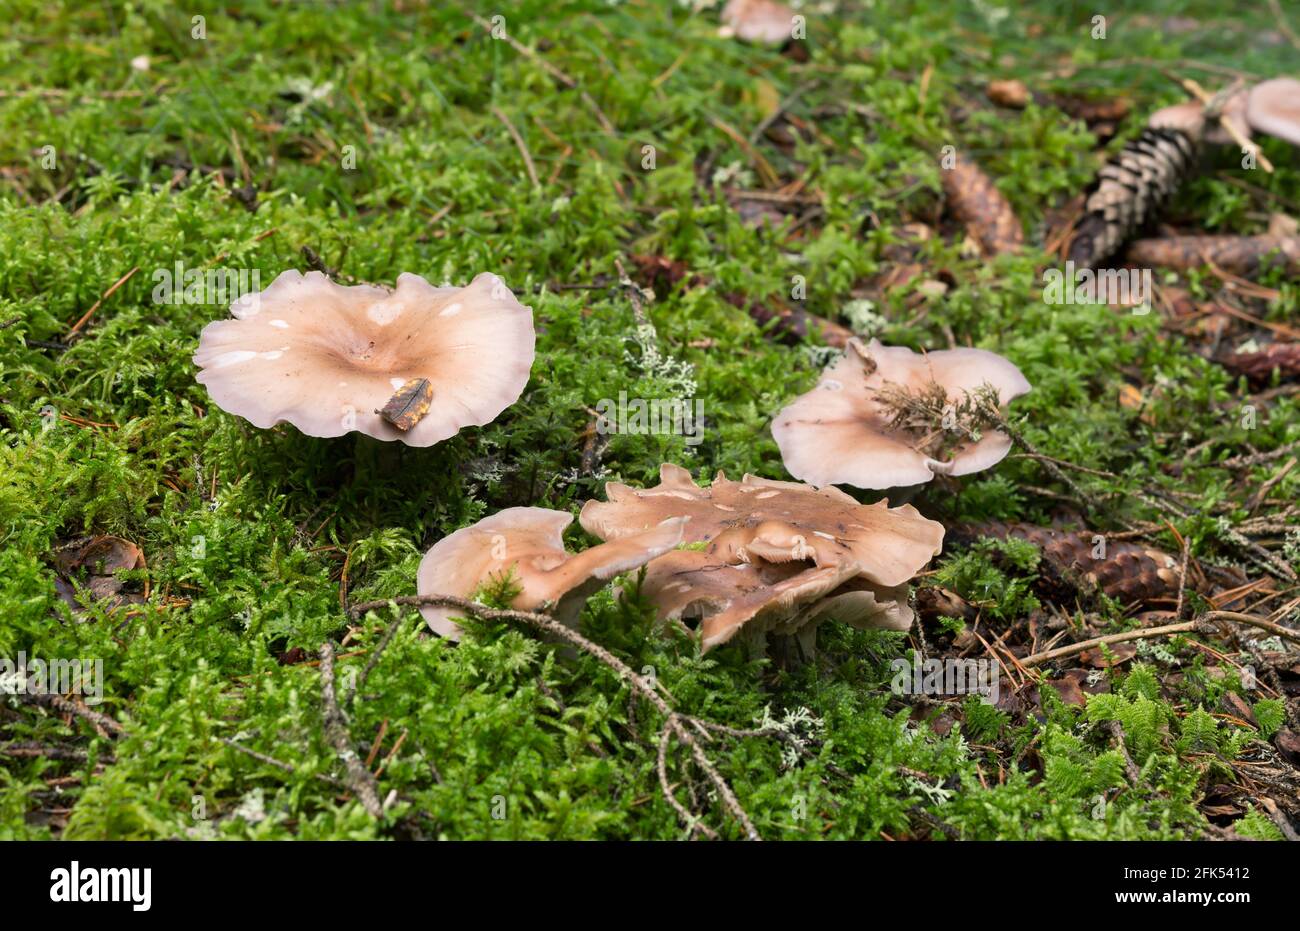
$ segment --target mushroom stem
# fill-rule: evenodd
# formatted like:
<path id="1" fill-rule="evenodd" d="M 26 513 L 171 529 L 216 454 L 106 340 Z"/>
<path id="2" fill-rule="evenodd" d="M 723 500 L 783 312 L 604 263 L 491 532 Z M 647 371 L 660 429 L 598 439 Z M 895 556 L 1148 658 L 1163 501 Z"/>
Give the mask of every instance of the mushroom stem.
<path id="1" fill-rule="evenodd" d="M 382 481 L 385 476 L 397 471 L 400 465 L 400 451 L 398 445 L 381 441 L 362 433 L 357 433 L 354 446 L 353 465 L 353 481 L 358 484 L 373 484 Z"/>

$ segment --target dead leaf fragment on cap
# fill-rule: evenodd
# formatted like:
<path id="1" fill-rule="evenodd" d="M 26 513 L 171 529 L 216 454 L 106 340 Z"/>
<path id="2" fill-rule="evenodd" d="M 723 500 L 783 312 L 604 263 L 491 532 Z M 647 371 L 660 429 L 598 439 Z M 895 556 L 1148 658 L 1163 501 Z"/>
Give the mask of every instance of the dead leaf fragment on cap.
<path id="1" fill-rule="evenodd" d="M 432 385 L 427 378 L 416 378 L 408 381 L 394 394 L 379 412 L 384 419 L 401 430 L 410 431 L 428 411 L 433 397 Z"/>

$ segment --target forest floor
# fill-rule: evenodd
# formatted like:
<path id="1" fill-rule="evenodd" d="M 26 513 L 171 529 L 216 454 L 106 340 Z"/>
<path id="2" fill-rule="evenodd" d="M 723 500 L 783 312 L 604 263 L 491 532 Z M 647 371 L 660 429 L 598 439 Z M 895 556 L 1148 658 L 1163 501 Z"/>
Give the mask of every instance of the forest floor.
<path id="1" fill-rule="evenodd" d="M 1293 838 L 1300 823 L 1300 653 L 1285 637 L 1228 615 L 1300 627 L 1300 426 L 1297 371 L 1244 369 L 1240 357 L 1297 340 L 1300 283 L 1275 268 L 1249 281 L 1225 272 L 1155 270 L 1151 308 L 1045 302 L 1045 277 L 1099 167 L 1192 77 L 1210 90 L 1281 73 L 1297 59 L 1297 11 L 1206 2 L 1125 4 L 1096 32 L 1092 8 L 1066 2 L 806 2 L 807 37 L 785 52 L 718 36 L 718 14 L 660 0 L 521 2 L 498 14 L 436 2 L 48 3 L 18 0 L 0 41 L 0 659 L 100 661 L 102 702 L 19 693 L 0 698 L 0 838 L 661 838 L 745 834 L 738 809 L 764 839 Z M 975 345 L 1010 358 L 1034 387 L 1007 412 L 1022 444 L 990 471 L 924 484 L 904 497 L 949 532 L 945 550 L 918 581 L 918 625 L 905 634 L 822 624 L 814 657 L 763 658 L 736 642 L 706 653 L 688 632 L 655 624 L 632 579 L 589 600 L 579 631 L 636 672 L 651 670 L 675 713 L 711 722 L 697 740 L 735 805 L 677 739 L 664 716 L 607 663 L 510 622 L 471 620 L 459 645 L 431 635 L 412 608 L 350 612 L 357 603 L 412 595 L 420 556 L 441 537 L 508 506 L 576 510 L 612 480 L 651 486 L 665 461 L 710 476 L 788 478 L 769 426 L 777 411 L 816 383 L 840 328 L 918 350 Z M 353 439 L 309 439 L 286 424 L 262 431 L 212 405 L 191 361 L 203 325 L 228 314 L 221 303 L 159 303 L 154 292 L 176 267 L 257 271 L 264 286 L 286 269 L 324 269 L 341 281 L 391 285 L 402 271 L 461 285 L 483 270 L 497 273 L 534 312 L 539 346 L 527 391 L 494 422 L 376 469 Z M 1273 172 L 1243 169 L 1233 148 L 1210 149 L 1160 218 L 1156 232 L 1264 233 L 1300 218 L 1300 155 L 1266 137 Z M 951 212 L 939 175 L 945 145 L 970 157 L 993 179 L 1026 231 L 1019 254 L 984 256 Z M 1039 529 L 1052 526 L 1154 562 L 1160 582 L 1111 597 L 1056 563 Z M 696 399 L 704 405 L 702 442 L 671 434 L 593 436 L 591 408 L 619 397 Z M 996 663 L 1000 695 L 898 694 L 893 662 L 922 656 Z M 384 810 L 376 817 L 325 726 L 321 646 L 332 644 L 343 728 Z M 1177 622 L 1187 627 L 1026 664 L 1045 649 Z M 985 94 L 991 79 L 1019 79 L 1036 99 L 1012 109 Z M 571 551 L 593 544 L 575 522 L 565 536 Z"/>

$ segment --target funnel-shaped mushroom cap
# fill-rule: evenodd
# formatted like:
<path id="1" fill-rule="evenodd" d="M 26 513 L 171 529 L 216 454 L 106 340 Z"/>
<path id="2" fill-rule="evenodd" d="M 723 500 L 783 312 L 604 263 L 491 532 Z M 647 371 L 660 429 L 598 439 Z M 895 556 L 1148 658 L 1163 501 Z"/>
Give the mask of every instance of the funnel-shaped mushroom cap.
<path id="1" fill-rule="evenodd" d="M 847 566 L 878 585 L 895 586 L 910 580 L 942 547 L 943 526 L 920 515 L 910 504 L 891 509 L 885 501 L 865 506 L 839 490 L 744 476 L 741 482 L 729 481 L 721 473 L 707 489 L 696 485 L 687 471 L 670 463 L 661 466 L 661 485 L 640 491 L 615 483 L 607 483 L 608 502 L 587 501 L 579 518 L 584 529 L 603 540 L 618 540 L 644 531 L 671 517 L 690 516 L 684 537 L 688 542 L 712 541 L 723 562 L 736 563 L 760 559 L 767 562 L 811 561 L 816 567 Z"/>
<path id="2" fill-rule="evenodd" d="M 685 550 L 670 553 L 650 563 L 641 591 L 658 609 L 661 620 L 701 618 L 702 647 L 707 650 L 729 640 L 743 626 L 757 627 L 764 631 L 792 632 L 801 627 L 804 612 L 855 573 L 849 564 L 818 567 L 796 562 L 775 564 L 763 562 L 731 564 L 714 553 Z"/>
<path id="3" fill-rule="evenodd" d="M 925 438 L 891 425 L 893 411 L 881 400 L 881 389 L 889 388 L 920 396 L 941 388 L 951 409 L 968 394 L 987 384 L 996 390 L 1000 406 L 1029 391 L 1031 387 L 1015 365 L 994 353 L 979 349 L 963 348 L 919 354 L 904 347 L 885 347 L 875 340 L 866 345 L 852 339 L 844 356 L 824 372 L 817 386 L 778 413 L 771 428 L 787 469 L 795 477 L 818 486 L 842 483 L 875 490 L 929 482 L 935 474 L 963 475 L 989 468 L 1004 458 L 1010 448 L 1010 438 L 998 431 L 989 431 L 977 441 L 961 437 L 947 459 L 935 459 L 928 448 L 936 439 L 945 440 L 944 430 Z"/>
<path id="4" fill-rule="evenodd" d="M 1246 108 L 1246 117 L 1251 126 L 1258 130 L 1282 139 L 1296 146 L 1300 146 L 1300 81 L 1293 78 L 1277 78 L 1262 82 L 1251 89 Z"/>
<path id="5" fill-rule="evenodd" d="M 1193 139 L 1199 139 L 1205 126 L 1204 106 L 1198 101 L 1186 101 L 1167 106 L 1152 113 L 1148 119 L 1148 126 L 1154 129 L 1163 129 L 1176 130 L 1184 133 Z"/>
<path id="6" fill-rule="evenodd" d="M 518 398 L 527 383 L 534 356 L 533 315 L 494 274 L 480 274 L 465 288 L 435 288 L 418 275 L 402 273 L 393 292 L 366 285 L 345 288 L 318 272 L 285 271 L 261 293 L 246 296 L 230 307 L 235 319 L 213 322 L 203 329 L 194 361 L 202 370 L 198 376 L 217 405 L 263 429 L 286 420 L 308 436 L 337 437 L 356 430 L 381 440 L 400 440 L 410 446 L 429 446 L 455 435 L 462 427 L 489 423 Z M 399 388 L 425 378 L 432 390 L 430 409 L 405 432 L 379 414 Z"/>
<path id="7" fill-rule="evenodd" d="M 484 584 L 511 570 L 521 590 L 512 602 L 512 607 L 525 611 L 553 605 L 554 616 L 565 623 L 573 623 L 587 597 L 613 576 L 637 568 L 674 548 L 681 540 L 685 518 L 666 520 L 646 531 L 572 555 L 565 551 L 561 534 L 573 518 L 569 513 L 542 508 L 517 507 L 506 509 L 447 536 L 432 547 L 421 561 L 417 576 L 417 590 L 420 595 L 449 595 L 468 598 Z M 459 640 L 460 628 L 450 619 L 458 609 L 426 605 L 420 609 L 431 629 L 443 636 Z"/>
<path id="8" fill-rule="evenodd" d="M 906 584 L 942 548 L 943 528 L 908 506 L 889 509 L 887 501 L 865 506 L 834 487 L 818 489 L 805 484 L 761 479 L 746 475 L 741 482 L 729 481 L 720 473 L 709 488 L 698 487 L 684 468 L 664 463 L 659 486 L 641 490 L 614 483 L 607 484 L 608 502 L 587 501 L 580 515 L 583 528 L 605 540 L 627 540 L 671 517 L 689 517 L 686 539 L 711 543 L 706 551 L 688 550 L 671 552 L 650 563 L 642 592 L 657 606 L 661 619 L 698 619 L 705 649 L 727 641 L 743 627 L 750 633 L 776 632 L 811 637 L 817 623 L 831 616 L 854 625 L 902 629 L 911 623 Z"/>
<path id="9" fill-rule="evenodd" d="M 794 11 L 790 7 L 772 0 L 729 0 L 720 15 L 724 26 L 721 31 L 724 36 L 733 36 L 744 41 L 779 46 L 793 38 Z"/>
<path id="10" fill-rule="evenodd" d="M 1248 91 L 1244 89 L 1229 97 L 1219 111 L 1219 117 L 1207 126 L 1204 104 L 1197 100 L 1186 101 L 1157 110 L 1148 118 L 1148 126 L 1155 129 L 1167 129 L 1181 131 L 1194 140 L 1200 139 L 1203 134 L 1207 141 L 1217 145 L 1226 145 L 1235 142 L 1234 137 L 1223 127 L 1230 124 L 1245 140 L 1251 137 L 1251 128 L 1247 119 L 1247 109 Z"/>

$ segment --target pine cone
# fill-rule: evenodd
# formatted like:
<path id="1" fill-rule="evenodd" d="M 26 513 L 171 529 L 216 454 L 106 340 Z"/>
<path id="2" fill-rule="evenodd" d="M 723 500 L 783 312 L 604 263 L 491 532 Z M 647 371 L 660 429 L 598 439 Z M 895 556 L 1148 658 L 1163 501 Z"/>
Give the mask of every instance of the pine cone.
<path id="1" fill-rule="evenodd" d="M 1178 130 L 1146 128 L 1138 138 L 1128 143 L 1100 172 L 1096 183 L 1086 202 L 1086 213 L 1077 227 L 1067 258 L 1080 268 L 1096 266 L 1113 255 L 1130 236 L 1160 210 L 1191 171 L 1195 154 L 1195 145 L 1190 137 Z"/>
<path id="2" fill-rule="evenodd" d="M 1176 558 L 1158 549 L 1125 541 L 1105 541 L 1103 558 L 1094 558 L 1094 533 L 1040 527 L 1023 523 L 988 523 L 967 527 L 968 534 L 1002 539 L 1013 537 L 1033 542 L 1041 551 L 1049 584 L 1073 583 L 1074 587 L 1084 586 L 1101 592 L 1123 604 L 1176 599 L 1178 594 L 1179 564 Z M 1198 588 L 1190 572 L 1187 580 L 1190 587 Z"/>
<path id="3" fill-rule="evenodd" d="M 986 255 L 993 255 L 1018 251 L 1023 244 L 1024 234 L 1022 226 L 1010 203 L 978 165 L 963 155 L 957 154 L 952 168 L 940 170 L 941 183 L 951 212 L 979 242 Z"/>

